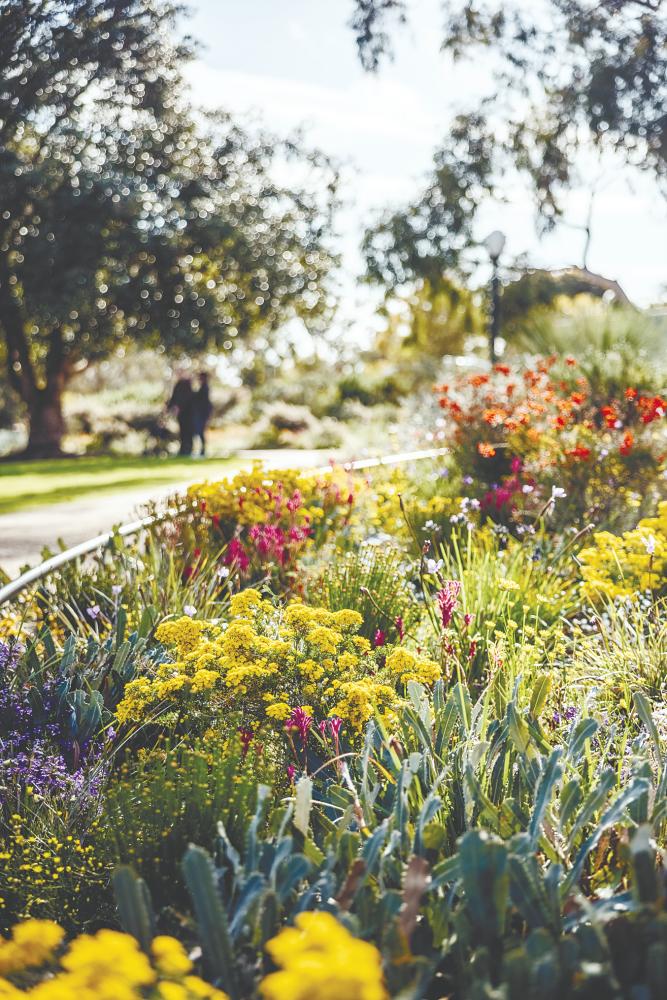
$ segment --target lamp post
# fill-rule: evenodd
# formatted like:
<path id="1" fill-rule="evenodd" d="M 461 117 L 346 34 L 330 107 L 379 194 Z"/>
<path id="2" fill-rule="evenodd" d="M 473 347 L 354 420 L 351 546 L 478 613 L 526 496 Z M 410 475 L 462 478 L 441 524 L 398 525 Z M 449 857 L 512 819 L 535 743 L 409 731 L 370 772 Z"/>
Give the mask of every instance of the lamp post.
<path id="1" fill-rule="evenodd" d="M 500 285 L 498 271 L 498 262 L 505 245 L 506 237 L 501 231 L 495 230 L 484 240 L 483 244 L 488 253 L 492 263 L 491 296 L 491 311 L 489 325 L 489 353 L 491 365 L 495 364 L 496 360 L 495 342 L 500 332 Z"/>

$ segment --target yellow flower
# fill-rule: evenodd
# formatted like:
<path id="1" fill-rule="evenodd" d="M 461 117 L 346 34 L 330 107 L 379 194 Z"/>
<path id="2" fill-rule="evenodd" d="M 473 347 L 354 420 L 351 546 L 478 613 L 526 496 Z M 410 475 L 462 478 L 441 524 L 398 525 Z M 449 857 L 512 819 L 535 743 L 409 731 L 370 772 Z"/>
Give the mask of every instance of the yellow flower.
<path id="1" fill-rule="evenodd" d="M 175 645 L 180 655 L 189 652 L 196 648 L 202 633 L 207 626 L 206 622 L 190 618 L 189 616 L 184 616 L 176 620 L 163 622 L 158 627 L 155 634 L 157 641 L 165 645 Z"/>
<path id="2" fill-rule="evenodd" d="M 170 977 L 180 977 L 191 971 L 192 963 L 188 957 L 181 943 L 176 939 L 165 935 L 155 936 L 151 944 L 151 949 L 155 966 L 161 974 Z"/>
<path id="3" fill-rule="evenodd" d="M 264 1000 L 388 1000 L 388 994 L 384 984 L 380 953 L 374 946 L 355 938 L 329 913 L 303 913 L 296 917 L 296 927 L 283 929 L 279 935 L 268 942 L 267 949 L 273 960 L 282 969 L 267 976 L 260 985 L 260 993 Z"/>
<path id="4" fill-rule="evenodd" d="M 230 597 L 230 613 L 233 618 L 243 618 L 257 610 L 262 603 L 262 598 L 260 593 L 256 589 L 248 588 Z"/>
<path id="5" fill-rule="evenodd" d="M 291 713 L 291 708 L 287 703 L 281 701 L 275 702 L 267 706 L 266 711 L 267 717 L 281 721 L 284 721 Z"/>
<path id="6" fill-rule="evenodd" d="M 157 977 L 147 957 L 140 949 L 135 939 L 129 935 L 110 930 L 101 930 L 95 936 L 83 935 L 73 941 L 68 952 L 61 960 L 61 966 L 69 975 L 56 977 L 53 983 L 57 986 L 59 981 L 70 989 L 69 996 L 93 996 L 103 1000 L 136 1000 L 138 988 L 153 984 Z M 45 994 L 50 1000 L 51 994 Z"/>
<path id="7" fill-rule="evenodd" d="M 0 975 L 6 975 L 28 968 L 42 965 L 52 957 L 54 951 L 62 941 L 64 933 L 59 926 L 47 920 L 30 919 L 13 927 L 11 940 L 0 939 Z"/>

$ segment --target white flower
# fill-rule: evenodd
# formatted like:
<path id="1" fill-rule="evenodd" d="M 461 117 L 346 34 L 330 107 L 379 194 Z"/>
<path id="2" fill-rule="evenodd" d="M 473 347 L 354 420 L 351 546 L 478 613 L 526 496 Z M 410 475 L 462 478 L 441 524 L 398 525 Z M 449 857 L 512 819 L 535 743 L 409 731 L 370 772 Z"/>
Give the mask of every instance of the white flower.
<path id="1" fill-rule="evenodd" d="M 116 584 L 114 584 L 111 589 L 112 589 L 112 594 L 117 597 L 121 594 L 122 590 L 122 585 Z"/>
<path id="2" fill-rule="evenodd" d="M 532 485 L 528 484 L 524 484 L 522 487 L 522 493 L 526 494 L 530 494 L 534 491 L 534 487 Z"/>
<path id="3" fill-rule="evenodd" d="M 567 493 L 562 487 L 552 486 L 551 495 L 551 500 L 554 501 L 557 499 L 562 499 L 567 497 Z"/>
<path id="4" fill-rule="evenodd" d="M 443 564 L 443 560 L 439 560 L 437 561 L 431 558 L 426 560 L 426 569 L 429 574 L 434 575 L 442 568 Z"/>
<path id="5" fill-rule="evenodd" d="M 185 605 L 183 609 L 184 614 L 190 617 L 194 617 L 197 613 L 197 609 L 192 605 Z"/>
<path id="6" fill-rule="evenodd" d="M 647 538 L 643 538 L 643 542 L 645 546 L 647 554 L 650 556 L 654 555 L 656 548 L 656 539 L 651 533 Z"/>
<path id="7" fill-rule="evenodd" d="M 230 570 L 228 566 L 220 565 L 222 566 L 218 567 L 217 574 L 220 579 L 226 579 L 230 574 Z"/>

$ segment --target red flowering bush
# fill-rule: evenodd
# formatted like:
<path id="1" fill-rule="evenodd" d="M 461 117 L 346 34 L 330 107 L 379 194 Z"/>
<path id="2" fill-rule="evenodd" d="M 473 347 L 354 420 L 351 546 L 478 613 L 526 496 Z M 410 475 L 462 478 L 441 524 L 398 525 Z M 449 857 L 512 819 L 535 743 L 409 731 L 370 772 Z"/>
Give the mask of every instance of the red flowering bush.
<path id="1" fill-rule="evenodd" d="M 525 514 L 536 515 L 552 502 L 552 487 L 563 500 L 559 522 L 609 522 L 625 512 L 652 503 L 660 493 L 660 477 L 667 452 L 664 417 L 667 412 L 667 402 L 657 393 L 628 386 L 619 398 L 606 398 L 579 372 L 576 359 L 550 357 L 520 371 L 499 363 L 492 372 L 460 377 L 451 383 L 434 387 L 448 426 L 447 438 L 466 481 L 471 481 L 483 510 L 495 519 L 510 523 Z"/>

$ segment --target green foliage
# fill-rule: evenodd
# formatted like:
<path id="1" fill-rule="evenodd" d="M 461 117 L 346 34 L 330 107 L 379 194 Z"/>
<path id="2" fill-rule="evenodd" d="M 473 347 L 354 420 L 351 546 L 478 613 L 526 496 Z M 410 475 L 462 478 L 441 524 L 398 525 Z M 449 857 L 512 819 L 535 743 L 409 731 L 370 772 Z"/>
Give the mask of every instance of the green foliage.
<path id="1" fill-rule="evenodd" d="M 154 899 L 160 907 L 181 905 L 183 897 L 183 884 L 179 877 L 179 862 L 190 841 L 211 843 L 215 838 L 218 823 L 223 822 L 233 843 L 241 845 L 256 805 L 258 780 L 271 774 L 271 765 L 253 752 L 245 756 L 237 740 L 230 741 L 213 732 L 207 738 L 183 744 L 162 744 L 142 753 L 137 761 L 128 759 L 118 767 L 106 791 L 97 837 L 101 851 L 109 863 L 131 864 L 149 884 Z"/>
<path id="2" fill-rule="evenodd" d="M 359 633 L 372 641 L 378 629 L 394 638 L 396 630 L 396 619 L 401 617 L 405 628 L 408 632 L 421 616 L 414 589 L 408 579 L 409 565 L 403 552 L 393 545 L 367 543 L 348 551 L 337 549 L 324 551 L 322 557 L 325 567 L 315 572 L 313 582 L 307 589 L 311 601 L 333 611 L 348 609 L 357 610 L 364 619 Z"/>

